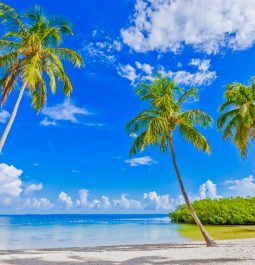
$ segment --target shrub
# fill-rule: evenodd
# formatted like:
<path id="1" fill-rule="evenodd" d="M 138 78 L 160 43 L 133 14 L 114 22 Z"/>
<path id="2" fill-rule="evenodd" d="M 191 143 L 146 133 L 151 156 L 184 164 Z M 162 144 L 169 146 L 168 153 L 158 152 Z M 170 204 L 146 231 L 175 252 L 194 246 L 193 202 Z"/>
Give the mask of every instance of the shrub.
<path id="1" fill-rule="evenodd" d="M 193 201 L 192 205 L 196 213 L 203 224 L 218 225 L 250 225 L 255 224 L 255 197 L 229 197 L 231 198 L 209 199 L 209 198 L 201 200 Z M 194 224 L 195 222 L 190 214 L 186 205 L 179 205 L 174 212 L 168 213 L 173 223 L 181 223 Z"/>

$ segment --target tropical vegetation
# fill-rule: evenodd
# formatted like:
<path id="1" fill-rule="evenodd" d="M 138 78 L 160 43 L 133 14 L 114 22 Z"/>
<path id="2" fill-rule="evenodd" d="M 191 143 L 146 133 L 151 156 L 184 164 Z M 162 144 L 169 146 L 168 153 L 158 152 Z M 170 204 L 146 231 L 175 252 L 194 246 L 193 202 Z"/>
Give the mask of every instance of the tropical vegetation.
<path id="1" fill-rule="evenodd" d="M 193 201 L 192 205 L 197 215 L 203 224 L 214 225 L 255 225 L 255 197 L 231 197 L 229 198 L 209 199 L 209 198 L 201 200 Z M 171 212 L 169 215 L 173 223 L 180 223 L 193 224 L 195 223 L 186 205 L 184 204 L 177 207 L 175 211 Z"/>
<path id="2" fill-rule="evenodd" d="M 225 98 L 225 102 L 220 106 L 219 110 L 221 114 L 220 118 L 218 120 L 218 127 L 220 130 L 224 130 L 223 135 L 223 139 L 232 139 L 237 146 L 240 151 L 242 157 L 245 157 L 247 153 L 247 148 L 251 140 L 255 140 L 255 80 L 252 78 L 252 82 L 247 86 L 240 83 L 235 83 L 226 85 L 226 90 L 224 94 Z"/>
<path id="3" fill-rule="evenodd" d="M 16 115 L 21 99 L 26 88 L 32 96 L 32 105 L 38 112 L 46 102 L 47 98 L 47 91 L 46 80 L 49 80 L 49 87 L 54 95 L 59 82 L 63 82 L 63 93 L 67 96 L 69 96 L 73 88 L 70 80 L 66 72 L 62 61 L 68 60 L 74 67 L 80 67 L 83 63 L 81 56 L 76 51 L 61 46 L 64 37 L 68 35 L 73 35 L 72 29 L 69 23 L 60 18 L 52 17 L 46 17 L 42 9 L 38 6 L 22 15 L 18 14 L 13 8 L 0 2 L 0 14 L 2 27 L 6 32 L 0 39 L 0 46 L 1 50 L 0 61 L 0 65 L 2 76 L 0 80 L 0 84 L 2 91 L 1 106 L 5 103 L 8 96 L 19 83 L 21 87 L 18 96 L 18 97 L 10 117 L 0 141 L 0 152 L 1 152 Z"/>
<path id="4" fill-rule="evenodd" d="M 207 246 L 216 246 L 216 243 L 206 231 L 194 210 L 190 202 L 187 194 L 177 165 L 173 141 L 176 134 L 178 132 L 188 141 L 193 144 L 195 148 L 210 153 L 210 145 L 204 136 L 197 130 L 197 126 L 208 128 L 212 123 L 212 118 L 204 112 L 199 109 L 187 109 L 187 105 L 183 111 L 185 102 L 191 98 L 196 99 L 198 98 L 198 91 L 195 87 L 186 91 L 177 85 L 174 81 L 164 77 L 162 75 L 158 75 L 151 83 L 139 83 L 136 93 L 142 101 L 146 101 L 148 104 L 148 109 L 144 110 L 127 124 L 127 129 L 129 134 L 133 133 L 138 135 L 134 141 L 130 151 L 130 155 L 135 155 L 138 151 L 142 151 L 146 148 L 144 147 L 153 145 L 158 146 L 161 152 L 166 153 L 169 148 L 171 152 L 173 165 L 178 179 L 185 202 L 195 222 L 198 226 L 205 239 Z"/>

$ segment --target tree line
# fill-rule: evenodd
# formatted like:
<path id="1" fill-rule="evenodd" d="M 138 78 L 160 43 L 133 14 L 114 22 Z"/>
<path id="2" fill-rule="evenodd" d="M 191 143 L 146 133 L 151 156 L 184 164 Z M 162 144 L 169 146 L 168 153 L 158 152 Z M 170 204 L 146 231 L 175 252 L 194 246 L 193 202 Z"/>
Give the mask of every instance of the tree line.
<path id="1" fill-rule="evenodd" d="M 199 218 L 203 224 L 214 225 L 255 225 L 255 197 L 232 197 L 228 198 L 211 199 L 207 198 L 202 200 L 193 201 L 192 205 Z M 195 223 L 186 205 L 184 204 L 178 206 L 175 211 L 171 212 L 169 215 L 173 223 L 180 223 L 193 224 Z"/>

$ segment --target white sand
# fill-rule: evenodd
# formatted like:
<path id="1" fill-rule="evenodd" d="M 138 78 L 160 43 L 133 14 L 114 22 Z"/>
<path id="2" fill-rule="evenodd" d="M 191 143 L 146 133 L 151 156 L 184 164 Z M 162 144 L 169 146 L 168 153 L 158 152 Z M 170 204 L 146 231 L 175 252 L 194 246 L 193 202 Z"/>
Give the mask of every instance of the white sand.
<path id="1" fill-rule="evenodd" d="M 45 265 L 51 264 L 55 265 L 59 264 L 64 265 L 88 264 L 95 265 L 125 265 L 136 264 L 143 265 L 148 264 L 161 265 L 220 265 L 224 264 L 231 265 L 255 265 L 255 239 L 245 239 L 243 240 L 220 241 L 218 248 L 207 248 L 203 242 L 174 245 L 163 244 L 151 245 L 126 246 L 106 247 L 84 248 L 62 249 L 30 250 L 0 251 L 0 265 L 16 264 L 29 265 Z"/>

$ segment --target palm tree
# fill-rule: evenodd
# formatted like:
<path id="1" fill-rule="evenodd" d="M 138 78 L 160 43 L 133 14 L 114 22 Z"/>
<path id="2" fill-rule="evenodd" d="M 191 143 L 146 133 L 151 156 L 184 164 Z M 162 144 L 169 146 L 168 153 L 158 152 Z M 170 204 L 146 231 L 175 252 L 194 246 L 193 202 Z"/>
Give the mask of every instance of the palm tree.
<path id="1" fill-rule="evenodd" d="M 129 133 L 135 133 L 139 136 L 135 139 L 130 151 L 131 156 L 135 154 L 139 151 L 143 151 L 147 145 L 157 145 L 164 154 L 170 146 L 173 165 L 180 185 L 183 197 L 190 212 L 201 232 L 206 242 L 207 246 L 217 246 L 216 242 L 212 239 L 203 226 L 195 212 L 191 204 L 186 191 L 177 165 L 173 142 L 174 134 L 178 129 L 180 134 L 190 142 L 197 148 L 203 151 L 210 152 L 210 147 L 205 137 L 199 133 L 195 126 L 198 125 L 206 128 L 211 125 L 212 121 L 211 117 L 198 109 L 188 110 L 183 111 L 182 107 L 188 98 L 198 98 L 197 89 L 193 88 L 185 91 L 176 85 L 174 81 L 168 79 L 159 75 L 149 84 L 143 83 L 139 84 L 136 93 L 143 100 L 147 101 L 149 104 L 149 109 L 144 110 L 127 124 L 127 129 Z"/>
<path id="2" fill-rule="evenodd" d="M 38 112 L 46 102 L 47 97 L 46 76 L 49 81 L 49 85 L 52 93 L 56 92 L 58 82 L 63 82 L 63 92 L 66 96 L 70 96 L 72 89 L 71 81 L 65 71 L 62 60 L 66 60 L 73 64 L 74 67 L 80 67 L 83 63 L 81 56 L 73 50 L 61 47 L 62 39 L 67 35 L 73 35 L 71 27 L 68 23 L 61 19 L 52 17 L 46 18 L 41 8 L 37 6 L 31 11 L 21 16 L 14 9 L 7 5 L 0 3 L 0 10 L 1 24 L 11 29 L 0 38 L 0 47 L 1 51 L 0 60 L 0 65 L 3 75 L 0 80 L 0 84 L 2 91 L 1 106 L 5 103 L 8 96 L 18 82 L 22 84 L 19 92 L 18 97 L 10 117 L 0 141 L 0 154 L 1 152 L 16 115 L 20 102 L 25 90 L 28 89 L 32 96 L 32 104 Z"/>
<path id="3" fill-rule="evenodd" d="M 226 101 L 220 106 L 219 110 L 221 114 L 220 118 L 218 120 L 218 127 L 220 130 L 224 128 L 223 138 L 228 139 L 232 138 L 235 143 L 240 151 L 242 157 L 244 158 L 247 152 L 247 148 L 250 140 L 255 140 L 255 80 L 253 79 L 250 85 L 246 86 L 240 83 L 235 83 L 226 85 L 226 90 L 224 94 Z"/>

